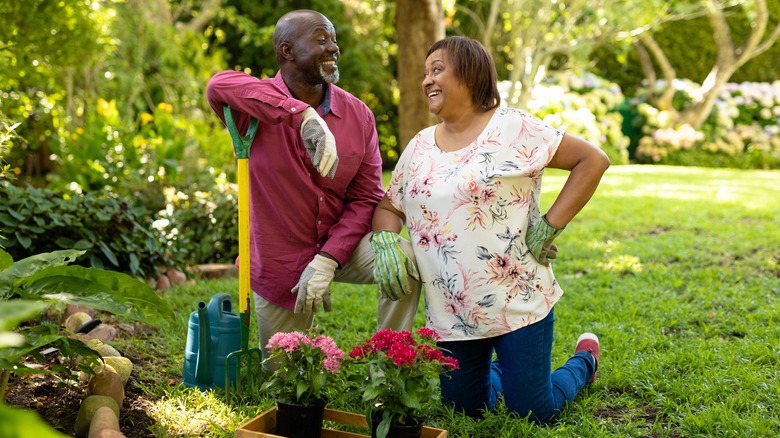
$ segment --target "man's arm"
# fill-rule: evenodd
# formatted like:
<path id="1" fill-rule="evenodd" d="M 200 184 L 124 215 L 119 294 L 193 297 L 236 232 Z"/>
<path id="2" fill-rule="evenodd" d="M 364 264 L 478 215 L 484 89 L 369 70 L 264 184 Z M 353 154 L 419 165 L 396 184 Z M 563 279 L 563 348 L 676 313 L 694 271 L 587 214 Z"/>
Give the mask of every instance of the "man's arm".
<path id="1" fill-rule="evenodd" d="M 265 124 L 271 125 L 283 123 L 299 131 L 302 121 L 302 113 L 309 106 L 303 102 L 288 96 L 270 80 L 261 80 L 242 72 L 230 71 L 224 71 L 215 75 L 208 83 L 206 95 L 212 109 L 224 123 L 224 105 L 228 105 L 233 111 L 238 126 L 248 123 L 248 116 L 253 117 Z"/>
<path id="2" fill-rule="evenodd" d="M 321 175 L 333 178 L 337 169 L 338 159 L 335 140 L 325 123 L 313 108 L 303 102 L 288 96 L 271 80 L 261 80 L 241 72 L 231 71 L 224 71 L 212 77 L 207 88 L 207 97 L 211 107 L 225 124 L 224 105 L 229 106 L 233 112 L 236 125 L 241 132 L 246 132 L 250 117 L 254 118 L 267 125 L 283 123 L 301 132 L 304 144 L 314 166 Z"/>

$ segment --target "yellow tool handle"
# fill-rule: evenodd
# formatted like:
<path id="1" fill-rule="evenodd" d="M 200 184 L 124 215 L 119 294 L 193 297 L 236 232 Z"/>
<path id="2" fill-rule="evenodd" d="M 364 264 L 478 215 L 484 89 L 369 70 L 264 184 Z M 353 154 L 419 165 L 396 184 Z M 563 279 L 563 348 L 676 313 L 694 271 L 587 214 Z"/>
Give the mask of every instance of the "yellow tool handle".
<path id="1" fill-rule="evenodd" d="M 239 187 L 238 206 L 238 228 L 239 236 L 238 240 L 239 248 L 239 290 L 240 312 L 243 315 L 249 307 L 250 299 L 250 268 L 249 239 L 250 219 L 249 200 L 248 159 L 244 158 L 237 159 L 238 171 L 238 183 Z"/>

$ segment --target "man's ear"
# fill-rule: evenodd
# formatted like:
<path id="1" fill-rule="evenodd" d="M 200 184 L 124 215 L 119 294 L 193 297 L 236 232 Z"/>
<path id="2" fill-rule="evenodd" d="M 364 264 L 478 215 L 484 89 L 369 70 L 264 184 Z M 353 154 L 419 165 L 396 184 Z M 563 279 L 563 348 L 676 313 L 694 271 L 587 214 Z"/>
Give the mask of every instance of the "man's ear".
<path id="1" fill-rule="evenodd" d="M 293 49 L 292 45 L 288 42 L 284 41 L 285 42 L 281 42 L 279 46 L 279 50 L 282 56 L 285 60 L 292 61 L 296 58 L 295 57 L 293 53 Z"/>

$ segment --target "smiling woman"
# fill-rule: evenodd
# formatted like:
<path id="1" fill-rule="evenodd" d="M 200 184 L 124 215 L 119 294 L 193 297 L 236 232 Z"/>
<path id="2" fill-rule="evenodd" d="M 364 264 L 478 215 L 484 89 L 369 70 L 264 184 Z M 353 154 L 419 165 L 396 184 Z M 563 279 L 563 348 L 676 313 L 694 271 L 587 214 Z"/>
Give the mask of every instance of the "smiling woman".
<path id="1" fill-rule="evenodd" d="M 422 85 L 431 112 L 443 121 L 420 132 L 402 153 L 385 196 L 374 212 L 373 232 L 399 232 L 407 225 L 425 294 L 426 325 L 441 335 L 439 346 L 462 365 L 460 369 L 441 379 L 441 401 L 474 418 L 493 410 L 502 396 L 509 411 L 542 423 L 556 418 L 584 387 L 595 379 L 599 356 L 599 339 L 592 333 L 581 333 L 573 353 L 562 367 L 552 371 L 553 308 L 564 293 L 552 271 L 551 260 L 558 256 L 554 240 L 589 201 L 610 163 L 606 155 L 595 145 L 551 127 L 525 111 L 497 106 L 500 102 L 494 62 L 481 43 L 466 37 L 450 37 L 433 44 L 428 51 Z M 546 214 L 542 214 L 539 203 L 543 173 L 548 167 L 570 171 L 566 184 Z"/>

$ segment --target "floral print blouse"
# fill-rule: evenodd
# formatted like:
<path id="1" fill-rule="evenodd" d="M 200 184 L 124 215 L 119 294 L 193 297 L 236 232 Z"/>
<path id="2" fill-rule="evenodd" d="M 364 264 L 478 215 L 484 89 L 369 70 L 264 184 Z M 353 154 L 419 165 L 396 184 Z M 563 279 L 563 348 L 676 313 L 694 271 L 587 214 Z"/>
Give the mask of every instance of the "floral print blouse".
<path id="1" fill-rule="evenodd" d="M 556 152 L 564 134 L 522 110 L 502 107 L 497 109 L 485 129 L 471 145 L 453 152 L 444 152 L 435 145 L 435 125 L 420 131 L 404 150 L 394 171 L 387 193 L 392 204 L 406 215 L 406 221 L 425 292 L 427 326 L 437 331 L 445 342 L 498 336 L 542 320 L 563 293 L 553 274 L 552 267 L 539 264 L 528 251 L 525 240 L 529 219 L 540 220 L 539 199 L 543 171 Z"/>

